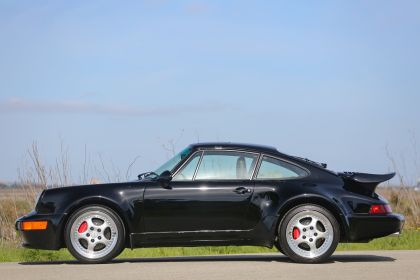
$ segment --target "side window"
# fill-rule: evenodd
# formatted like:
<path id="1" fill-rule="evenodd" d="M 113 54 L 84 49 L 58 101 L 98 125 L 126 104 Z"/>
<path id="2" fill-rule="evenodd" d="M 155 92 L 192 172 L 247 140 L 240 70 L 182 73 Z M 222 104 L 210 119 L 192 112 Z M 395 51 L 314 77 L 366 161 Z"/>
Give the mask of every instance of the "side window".
<path id="1" fill-rule="evenodd" d="M 304 177 L 308 175 L 308 172 L 301 168 L 292 164 L 270 157 L 264 156 L 263 158 L 258 172 L 257 179 L 289 179 L 293 178 Z"/>
<path id="2" fill-rule="evenodd" d="M 243 179 L 241 180 L 251 179 L 252 173 L 255 167 L 259 155 L 244 152 L 226 151 L 211 151 L 209 152 L 205 152 L 197 173 L 196 178 L 198 180 L 212 180 L 223 179 L 232 180 Z"/>
<path id="3" fill-rule="evenodd" d="M 187 181 L 192 180 L 201 155 L 201 152 L 197 152 L 199 153 L 195 153 L 192 157 L 173 178 L 172 180 L 175 181 Z"/>

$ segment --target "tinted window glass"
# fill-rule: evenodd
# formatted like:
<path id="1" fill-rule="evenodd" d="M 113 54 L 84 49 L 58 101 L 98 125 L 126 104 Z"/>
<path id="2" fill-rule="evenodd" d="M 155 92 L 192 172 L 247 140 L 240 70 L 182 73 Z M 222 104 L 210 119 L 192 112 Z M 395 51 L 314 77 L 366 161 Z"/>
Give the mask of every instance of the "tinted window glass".
<path id="1" fill-rule="evenodd" d="M 173 171 L 173 170 L 176 166 L 178 164 L 187 157 L 189 156 L 192 150 L 191 147 L 187 147 L 168 161 L 165 163 L 154 172 L 159 175 L 163 173 L 165 171 Z"/>
<path id="2" fill-rule="evenodd" d="M 205 152 L 197 173 L 196 178 L 197 180 L 226 179 L 230 180 L 239 179 L 250 179 L 256 163 L 258 155 L 241 152 L 235 152 L 221 151 L 219 152 Z"/>
<path id="3" fill-rule="evenodd" d="M 284 179 L 302 177 L 308 175 L 307 171 L 301 168 L 289 163 L 270 157 L 264 156 L 259 170 L 258 172 L 257 179 Z"/>
<path id="4" fill-rule="evenodd" d="M 201 155 L 201 152 L 193 155 L 193 156 L 185 166 L 174 176 L 173 180 L 176 181 L 185 181 L 192 180 L 197 166 Z"/>

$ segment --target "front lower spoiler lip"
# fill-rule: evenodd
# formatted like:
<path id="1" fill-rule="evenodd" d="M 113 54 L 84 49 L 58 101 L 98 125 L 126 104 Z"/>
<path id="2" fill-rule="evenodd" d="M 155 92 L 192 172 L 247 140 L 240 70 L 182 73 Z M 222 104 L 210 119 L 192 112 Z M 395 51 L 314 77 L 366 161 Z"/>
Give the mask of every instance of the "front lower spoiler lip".
<path id="1" fill-rule="evenodd" d="M 23 246 L 29 248 L 40 249 L 55 250 L 60 249 L 63 245 L 62 233 L 66 214 L 39 214 L 34 211 L 26 215 L 17 219 L 15 225 L 16 230 L 18 230 L 22 236 L 23 240 Z M 48 227 L 44 230 L 22 230 L 22 222 L 27 221 L 38 221 L 43 220 L 48 222 Z"/>

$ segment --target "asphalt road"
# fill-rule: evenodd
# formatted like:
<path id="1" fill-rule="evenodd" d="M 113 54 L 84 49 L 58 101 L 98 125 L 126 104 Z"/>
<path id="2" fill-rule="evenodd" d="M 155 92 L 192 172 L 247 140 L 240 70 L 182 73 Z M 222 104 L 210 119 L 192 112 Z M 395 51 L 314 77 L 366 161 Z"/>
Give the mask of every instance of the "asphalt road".
<path id="1" fill-rule="evenodd" d="M 390 279 L 401 280 L 406 279 L 413 280 L 420 279 L 420 251 L 372 251 L 340 252 L 333 255 L 330 262 L 316 265 L 298 264 L 293 263 L 281 254 L 265 254 L 189 257 L 127 259 L 117 260 L 110 264 L 98 265 L 82 265 L 75 262 L 16 263 L 0 263 L 0 280 L 39 280 L 58 279 L 62 280 L 73 279 L 82 280 L 86 279 L 93 280 L 122 279 L 120 280 L 141 279 L 165 280 L 176 279 L 188 280 L 193 279 L 205 280 L 210 279 L 227 279 L 231 280 L 240 279 L 288 279 L 299 280 L 338 279 L 365 280 L 378 279 L 383 280 Z"/>

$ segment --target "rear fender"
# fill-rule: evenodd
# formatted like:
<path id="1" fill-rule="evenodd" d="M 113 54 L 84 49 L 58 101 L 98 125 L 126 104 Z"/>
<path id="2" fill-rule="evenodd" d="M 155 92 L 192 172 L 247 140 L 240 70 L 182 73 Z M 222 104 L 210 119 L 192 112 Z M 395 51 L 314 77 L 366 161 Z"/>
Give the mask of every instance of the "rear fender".
<path id="1" fill-rule="evenodd" d="M 344 208 L 337 199 L 333 198 L 330 200 L 322 196 L 314 194 L 310 195 L 305 194 L 303 195 L 296 196 L 285 201 L 280 207 L 278 211 L 278 220 L 276 225 L 272 230 L 273 234 L 277 235 L 277 230 L 282 220 L 288 211 L 295 207 L 299 205 L 308 204 L 313 204 L 318 205 L 325 208 L 332 213 L 339 224 L 340 228 L 341 239 L 343 240 L 347 239 L 348 234 L 349 230 L 349 222 L 346 217 Z"/>

